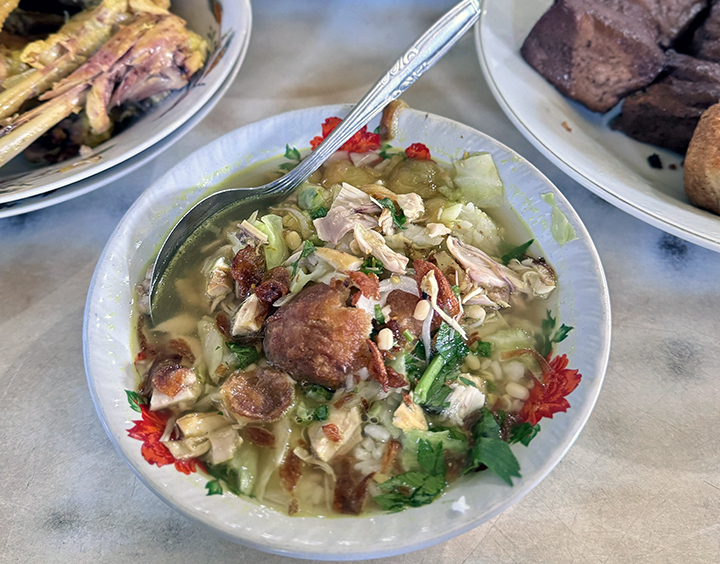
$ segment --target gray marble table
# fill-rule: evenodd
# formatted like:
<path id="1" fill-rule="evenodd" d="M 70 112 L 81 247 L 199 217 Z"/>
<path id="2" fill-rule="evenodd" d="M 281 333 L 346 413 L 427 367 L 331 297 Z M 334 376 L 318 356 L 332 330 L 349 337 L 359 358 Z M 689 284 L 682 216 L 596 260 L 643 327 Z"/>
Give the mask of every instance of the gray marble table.
<path id="1" fill-rule="evenodd" d="M 85 381 L 81 332 L 86 293 L 97 260 L 116 223 L 143 190 L 169 168 L 198 147 L 232 129 L 284 111 L 331 103 L 356 101 L 400 52 L 453 3 L 449 0 L 346 1 L 342 0 L 255 0 L 253 35 L 245 64 L 222 102 L 191 132 L 168 151 L 129 176 L 82 197 L 54 207 L 0 221 L 0 562 L 288 563 L 294 561 L 233 544 L 195 525 L 167 506 L 142 485 L 113 449 L 94 411 Z M 613 308 L 612 350 L 606 382 L 596 408 L 579 439 L 555 470 L 520 503 L 473 531 L 424 551 L 394 558 L 392 562 L 473 563 L 669 563 L 720 563 L 720 255 L 670 236 L 618 210 L 576 184 L 541 156 L 510 123 L 493 99 L 479 68 L 472 37 L 468 36 L 404 95 L 411 106 L 467 123 L 509 145 L 538 166 L 559 187 L 579 213 L 595 241 L 606 270 Z"/>

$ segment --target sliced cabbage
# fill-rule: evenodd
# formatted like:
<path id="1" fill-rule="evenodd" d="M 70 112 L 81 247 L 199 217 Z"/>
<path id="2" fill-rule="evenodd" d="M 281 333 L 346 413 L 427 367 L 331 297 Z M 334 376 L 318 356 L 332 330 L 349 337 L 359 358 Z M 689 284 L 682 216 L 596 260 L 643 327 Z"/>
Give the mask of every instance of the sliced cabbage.
<path id="1" fill-rule="evenodd" d="M 268 270 L 280 265 L 288 258 L 289 252 L 283 237 L 283 231 L 282 218 L 274 214 L 266 214 L 259 221 L 255 221 L 253 225 L 268 237 L 268 244 L 263 246 L 267 268 Z"/>
<path id="2" fill-rule="evenodd" d="M 504 201 L 504 187 L 491 155 L 486 152 L 472 154 L 466 158 L 453 163 L 455 171 L 454 181 L 466 200 L 481 208 L 502 206 Z"/>
<path id="3" fill-rule="evenodd" d="M 498 331 L 492 334 L 482 337 L 484 341 L 492 343 L 493 347 L 493 351 L 501 352 L 510 351 L 518 349 L 530 348 L 534 348 L 535 340 L 533 336 L 521 329 L 507 329 Z"/>
<path id="4" fill-rule="evenodd" d="M 216 323 L 210 317 L 204 317 L 197 323 L 197 328 L 203 350 L 203 356 L 209 376 L 213 383 L 217 384 L 220 376 L 216 373 L 217 369 L 223 361 L 225 344 L 223 336 L 217 328 Z"/>
<path id="5" fill-rule="evenodd" d="M 319 186 L 306 182 L 305 182 L 296 190 L 298 206 L 302 209 L 311 211 L 319 208 L 325 206 L 325 200 Z"/>

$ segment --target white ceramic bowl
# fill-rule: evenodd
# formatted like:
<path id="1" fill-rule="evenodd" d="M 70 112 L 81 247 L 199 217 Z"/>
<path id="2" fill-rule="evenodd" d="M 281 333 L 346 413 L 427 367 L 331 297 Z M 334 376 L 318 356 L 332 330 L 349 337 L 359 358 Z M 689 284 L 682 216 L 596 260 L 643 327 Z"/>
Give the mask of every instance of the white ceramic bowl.
<path id="1" fill-rule="evenodd" d="M 217 1 L 172 0 L 171 11 L 186 20 L 188 27 L 206 39 L 209 46 L 208 60 L 202 71 L 195 75 L 188 86 L 170 95 L 130 127 L 95 148 L 89 156 L 70 159 L 57 164 L 40 167 L 31 165 L 20 156 L 0 169 L 0 205 L 47 193 L 82 181 L 125 162 L 173 134 L 185 132 L 181 127 L 197 113 L 209 111 L 219 99 L 215 94 L 237 74 L 248 47 L 252 21 L 250 0 Z M 104 182 L 90 184 L 92 189 L 99 188 Z M 79 195 L 89 190 L 76 190 L 71 195 Z"/>
<path id="2" fill-rule="evenodd" d="M 248 165 L 284 153 L 285 144 L 306 148 L 327 116 L 344 116 L 350 106 L 328 106 L 283 114 L 231 132 L 186 158 L 140 196 L 113 233 L 98 263 L 88 296 L 84 329 L 84 350 L 89 386 L 98 414 L 117 450 L 145 484 L 170 505 L 227 538 L 261 550 L 300 557 L 341 560 L 387 556 L 419 549 L 448 539 L 483 523 L 518 501 L 548 474 L 570 447 L 590 415 L 601 388 L 608 359 L 610 336 L 609 300 L 605 279 L 597 253 L 580 219 L 553 185 L 522 157 L 483 134 L 459 123 L 417 111 L 404 111 L 399 122 L 400 136 L 392 143 L 403 148 L 414 142 L 426 143 L 435 157 L 445 161 L 461 157 L 464 151 L 491 151 L 497 164 L 511 203 L 529 227 L 559 276 L 559 315 L 563 322 L 576 328 L 557 350 L 569 354 L 570 366 L 579 369 L 584 378 L 569 398 L 572 408 L 542 422 L 542 431 L 529 447 L 513 447 L 521 466 L 522 477 L 511 488 L 488 472 L 467 477 L 454 484 L 444 496 L 430 505 L 396 514 L 326 519 L 290 517 L 230 494 L 206 497 L 205 479 L 197 474 L 185 476 L 171 467 L 150 466 L 140 455 L 140 442 L 127 436 L 127 431 L 138 414 L 129 408 L 124 390 L 133 388 L 134 378 L 130 347 L 132 286 L 141 277 L 164 235 L 185 210 L 219 180 Z M 550 208 L 540 197 L 553 192 L 559 206 L 573 226 L 579 238 L 561 247 L 550 234 Z M 463 496 L 471 508 L 464 513 L 451 510 L 452 503 Z"/>

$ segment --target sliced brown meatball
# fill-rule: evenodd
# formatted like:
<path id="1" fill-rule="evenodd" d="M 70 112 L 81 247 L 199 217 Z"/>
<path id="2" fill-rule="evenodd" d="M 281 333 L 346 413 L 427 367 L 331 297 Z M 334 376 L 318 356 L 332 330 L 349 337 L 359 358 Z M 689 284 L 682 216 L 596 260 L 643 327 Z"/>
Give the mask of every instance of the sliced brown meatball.
<path id="1" fill-rule="evenodd" d="M 267 360 L 272 364 L 286 371 L 297 381 L 307 381 L 332 389 L 343 387 L 346 381 L 346 375 L 359 369 L 367 364 L 367 339 L 372 329 L 371 318 L 365 311 L 346 306 L 350 291 L 341 285 L 316 284 L 301 291 L 297 298 L 268 318 L 265 331 L 264 348 Z"/>
<path id="2" fill-rule="evenodd" d="M 294 383 L 285 372 L 274 368 L 262 367 L 252 372 L 236 371 L 226 380 L 221 389 L 224 404 L 227 410 L 233 414 L 252 421 L 265 422 L 272 422 L 281 418 L 291 406 L 294 400 Z"/>
<path id="3" fill-rule="evenodd" d="M 396 340 L 400 340 L 407 329 L 415 338 L 421 336 L 423 321 L 417 320 L 413 316 L 417 304 L 420 300 L 417 296 L 401 290 L 393 290 L 387 297 L 387 304 L 391 309 L 390 315 L 386 322 L 393 332 L 395 336 Z"/>

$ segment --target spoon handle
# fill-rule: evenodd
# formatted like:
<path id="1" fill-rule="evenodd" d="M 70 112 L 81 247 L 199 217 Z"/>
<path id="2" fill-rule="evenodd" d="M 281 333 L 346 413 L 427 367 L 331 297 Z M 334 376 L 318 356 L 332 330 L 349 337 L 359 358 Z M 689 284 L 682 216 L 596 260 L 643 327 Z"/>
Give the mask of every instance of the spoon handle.
<path id="1" fill-rule="evenodd" d="M 456 5 L 421 36 L 393 65 L 343 120 L 313 152 L 288 174 L 273 183 L 269 192 L 274 193 L 293 183 L 296 178 L 307 178 L 357 131 L 366 124 L 389 103 L 396 99 L 452 47 L 479 18 L 481 10 L 481 0 L 463 0 Z"/>

